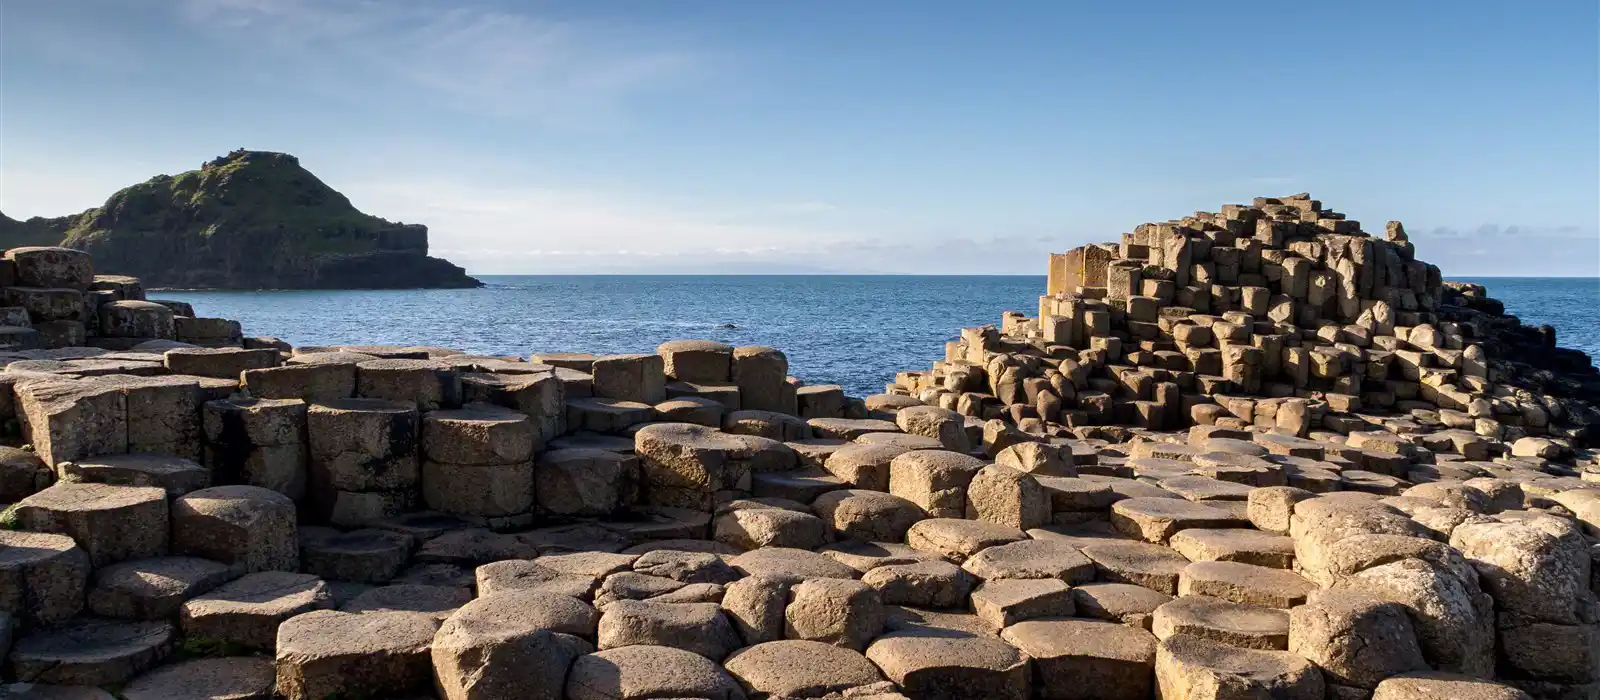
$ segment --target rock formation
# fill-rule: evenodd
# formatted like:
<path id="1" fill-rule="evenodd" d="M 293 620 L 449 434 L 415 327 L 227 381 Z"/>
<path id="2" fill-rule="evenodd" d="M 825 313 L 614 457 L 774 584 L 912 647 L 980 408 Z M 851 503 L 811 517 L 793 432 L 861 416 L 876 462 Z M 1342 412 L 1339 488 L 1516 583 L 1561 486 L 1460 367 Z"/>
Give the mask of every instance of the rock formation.
<path id="1" fill-rule="evenodd" d="M 0 447 L 0 499 L 11 501 L 0 534 L 0 650 L 11 697 L 159 698 L 734 699 L 1102 698 L 1372 700 L 1594 698 L 1599 694 L 1600 470 L 1593 447 L 1593 366 L 1504 315 L 1481 289 L 1451 285 L 1413 257 L 1396 225 L 1382 242 L 1302 196 L 1139 228 L 1122 243 L 1057 256 L 1038 318 L 1007 313 L 1001 328 L 967 329 L 930 371 L 901 373 L 881 394 L 860 399 L 791 378 L 781 350 L 684 340 L 639 355 L 482 357 L 436 347 L 292 347 L 176 306 L 143 301 L 137 279 L 96 279 L 83 253 L 55 248 L 10 250 L 0 270 L 18 306 L 0 309 L 14 343 L 0 355 L 0 418 L 23 448 Z"/>
<path id="2" fill-rule="evenodd" d="M 239 150 L 204 164 L 200 169 L 173 176 L 161 175 L 113 194 L 103 206 L 70 217 L 16 221 L 0 216 L 0 241 L 7 246 L 65 246 L 92 253 L 103 270 L 140 278 L 153 287 L 206 288 L 445 288 L 482 286 L 459 267 L 429 255 L 426 226 L 393 223 L 361 212 L 287 154 Z"/>

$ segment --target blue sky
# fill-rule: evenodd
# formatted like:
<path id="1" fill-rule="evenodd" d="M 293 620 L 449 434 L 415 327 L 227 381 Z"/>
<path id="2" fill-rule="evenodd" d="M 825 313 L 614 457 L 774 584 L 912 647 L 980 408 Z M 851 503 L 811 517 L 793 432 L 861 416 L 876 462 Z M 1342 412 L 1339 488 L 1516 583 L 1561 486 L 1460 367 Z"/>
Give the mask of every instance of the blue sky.
<path id="1" fill-rule="evenodd" d="M 1307 191 L 1378 232 L 1389 218 L 1404 221 L 1423 256 L 1453 275 L 1596 275 L 1600 273 L 1600 21 L 1593 0 L 1551 0 L 1536 7 L 1504 2 L 1179 3 L 1025 2 L 659 2 L 456 2 L 421 0 L 0 0 L 0 210 L 14 217 L 67 214 L 98 205 L 115 189 L 159 173 L 184 171 L 233 148 L 288 151 L 368 213 L 431 226 L 433 250 L 477 272 L 804 272 L 1044 273 L 1044 253 L 1117 237 L 1137 224 L 1267 195 Z"/>

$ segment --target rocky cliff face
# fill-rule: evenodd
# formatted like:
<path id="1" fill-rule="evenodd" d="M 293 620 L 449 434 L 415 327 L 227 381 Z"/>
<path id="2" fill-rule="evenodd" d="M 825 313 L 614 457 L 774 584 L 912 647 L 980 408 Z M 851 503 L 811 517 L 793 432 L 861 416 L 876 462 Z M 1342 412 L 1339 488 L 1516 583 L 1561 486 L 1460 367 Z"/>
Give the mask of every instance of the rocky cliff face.
<path id="1" fill-rule="evenodd" d="M 346 198 L 305 169 L 289 154 L 240 150 L 205 164 L 201 169 L 173 176 L 161 175 L 113 194 L 103 206 L 69 218 L 0 221 L 0 236 L 7 245 L 60 245 L 92 253 L 101 271 L 139 277 L 152 287 L 260 288 L 454 288 L 482 286 L 457 265 L 428 255 L 427 227 L 392 222 L 360 212 Z"/>

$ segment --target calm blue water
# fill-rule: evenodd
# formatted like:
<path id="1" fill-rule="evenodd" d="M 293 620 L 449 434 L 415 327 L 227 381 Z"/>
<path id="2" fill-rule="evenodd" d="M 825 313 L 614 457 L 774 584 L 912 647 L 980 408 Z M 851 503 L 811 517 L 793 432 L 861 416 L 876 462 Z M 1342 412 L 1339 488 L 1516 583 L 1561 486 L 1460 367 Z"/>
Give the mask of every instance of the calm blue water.
<path id="1" fill-rule="evenodd" d="M 484 276 L 487 288 L 472 290 L 198 292 L 163 291 L 151 296 L 191 302 L 201 315 L 239 319 L 249 335 L 276 336 L 297 345 L 376 344 L 440 345 L 475 353 L 519 355 L 553 351 L 606 353 L 647 352 L 666 339 L 695 338 L 779 347 L 790 357 L 791 373 L 811 383 L 840 383 L 853 395 L 877 394 L 896 371 L 924 369 L 943 356 L 943 344 L 965 327 L 999 322 L 1003 310 L 1034 314 L 1046 279 L 1034 276 Z M 1600 355 L 1600 279 L 1475 279 L 1527 323 L 1554 324 L 1562 344 Z"/>
<path id="2" fill-rule="evenodd" d="M 1035 314 L 1046 278 L 1025 276 L 481 276 L 488 287 L 472 290 L 199 292 L 161 291 L 150 296 L 188 301 L 203 315 L 239 319 L 248 334 L 276 336 L 296 345 L 357 344 L 420 344 L 452 347 L 476 353 L 526 355 L 539 352 L 565 351 L 601 353 L 649 352 L 666 340 L 690 338 L 775 346 L 788 355 L 792 374 L 810 383 L 839 383 L 856 396 L 880 393 L 896 371 L 924 369 L 943 356 L 944 342 L 959 335 L 960 328 L 998 322 L 1004 310 Z"/>
<path id="3" fill-rule="evenodd" d="M 1488 288 L 1489 296 L 1503 302 L 1507 313 L 1516 316 L 1526 325 L 1549 325 L 1555 328 L 1558 345 L 1585 351 L 1596 361 L 1600 361 L 1600 278 L 1522 278 L 1502 277 L 1446 278 L 1480 284 Z"/>

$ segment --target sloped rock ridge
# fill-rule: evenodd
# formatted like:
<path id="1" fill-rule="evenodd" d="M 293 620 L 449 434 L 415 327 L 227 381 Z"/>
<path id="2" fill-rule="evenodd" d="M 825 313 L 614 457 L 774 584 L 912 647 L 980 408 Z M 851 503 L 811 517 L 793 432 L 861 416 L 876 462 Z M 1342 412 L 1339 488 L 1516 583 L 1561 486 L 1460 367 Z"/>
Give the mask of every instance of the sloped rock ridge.
<path id="1" fill-rule="evenodd" d="M 348 199 L 301 166 L 296 157 L 281 153 L 239 150 L 204 164 L 200 169 L 172 176 L 161 175 L 113 194 L 102 206 L 74 216 L 17 221 L 0 216 L 0 242 L 8 246 L 64 246 L 92 253 L 102 270 L 140 278 L 153 287 L 192 288 L 452 288 L 482 286 L 457 265 L 428 255 L 428 232 L 426 226 L 395 223 L 357 211 Z"/>
<path id="2" fill-rule="evenodd" d="M 14 447 L 0 447 L 0 583 L 0 697 L 573 700 L 672 698 L 834 700 L 1091 698 L 1375 700 L 1595 698 L 1600 691 L 1600 473 L 1591 433 L 1593 368 L 1580 353 L 1536 351 L 1550 336 L 1503 316 L 1480 288 L 1454 287 L 1412 257 L 1397 224 L 1379 242 L 1307 197 L 1287 197 L 1137 229 L 1120 244 L 1058 256 L 1038 317 L 1007 313 L 1000 328 L 968 329 L 928 371 L 899 373 L 882 394 L 861 398 L 794 378 L 780 349 L 681 339 L 629 356 L 562 352 L 488 358 L 430 346 L 291 347 L 175 304 L 145 301 L 138 279 L 96 277 L 86 253 L 60 248 L 13 248 L 0 265 L 7 293 L 27 303 L 0 309 L 13 342 L 0 351 L 0 423 Z M 80 342 L 38 329 L 65 322 L 84 332 Z"/>

